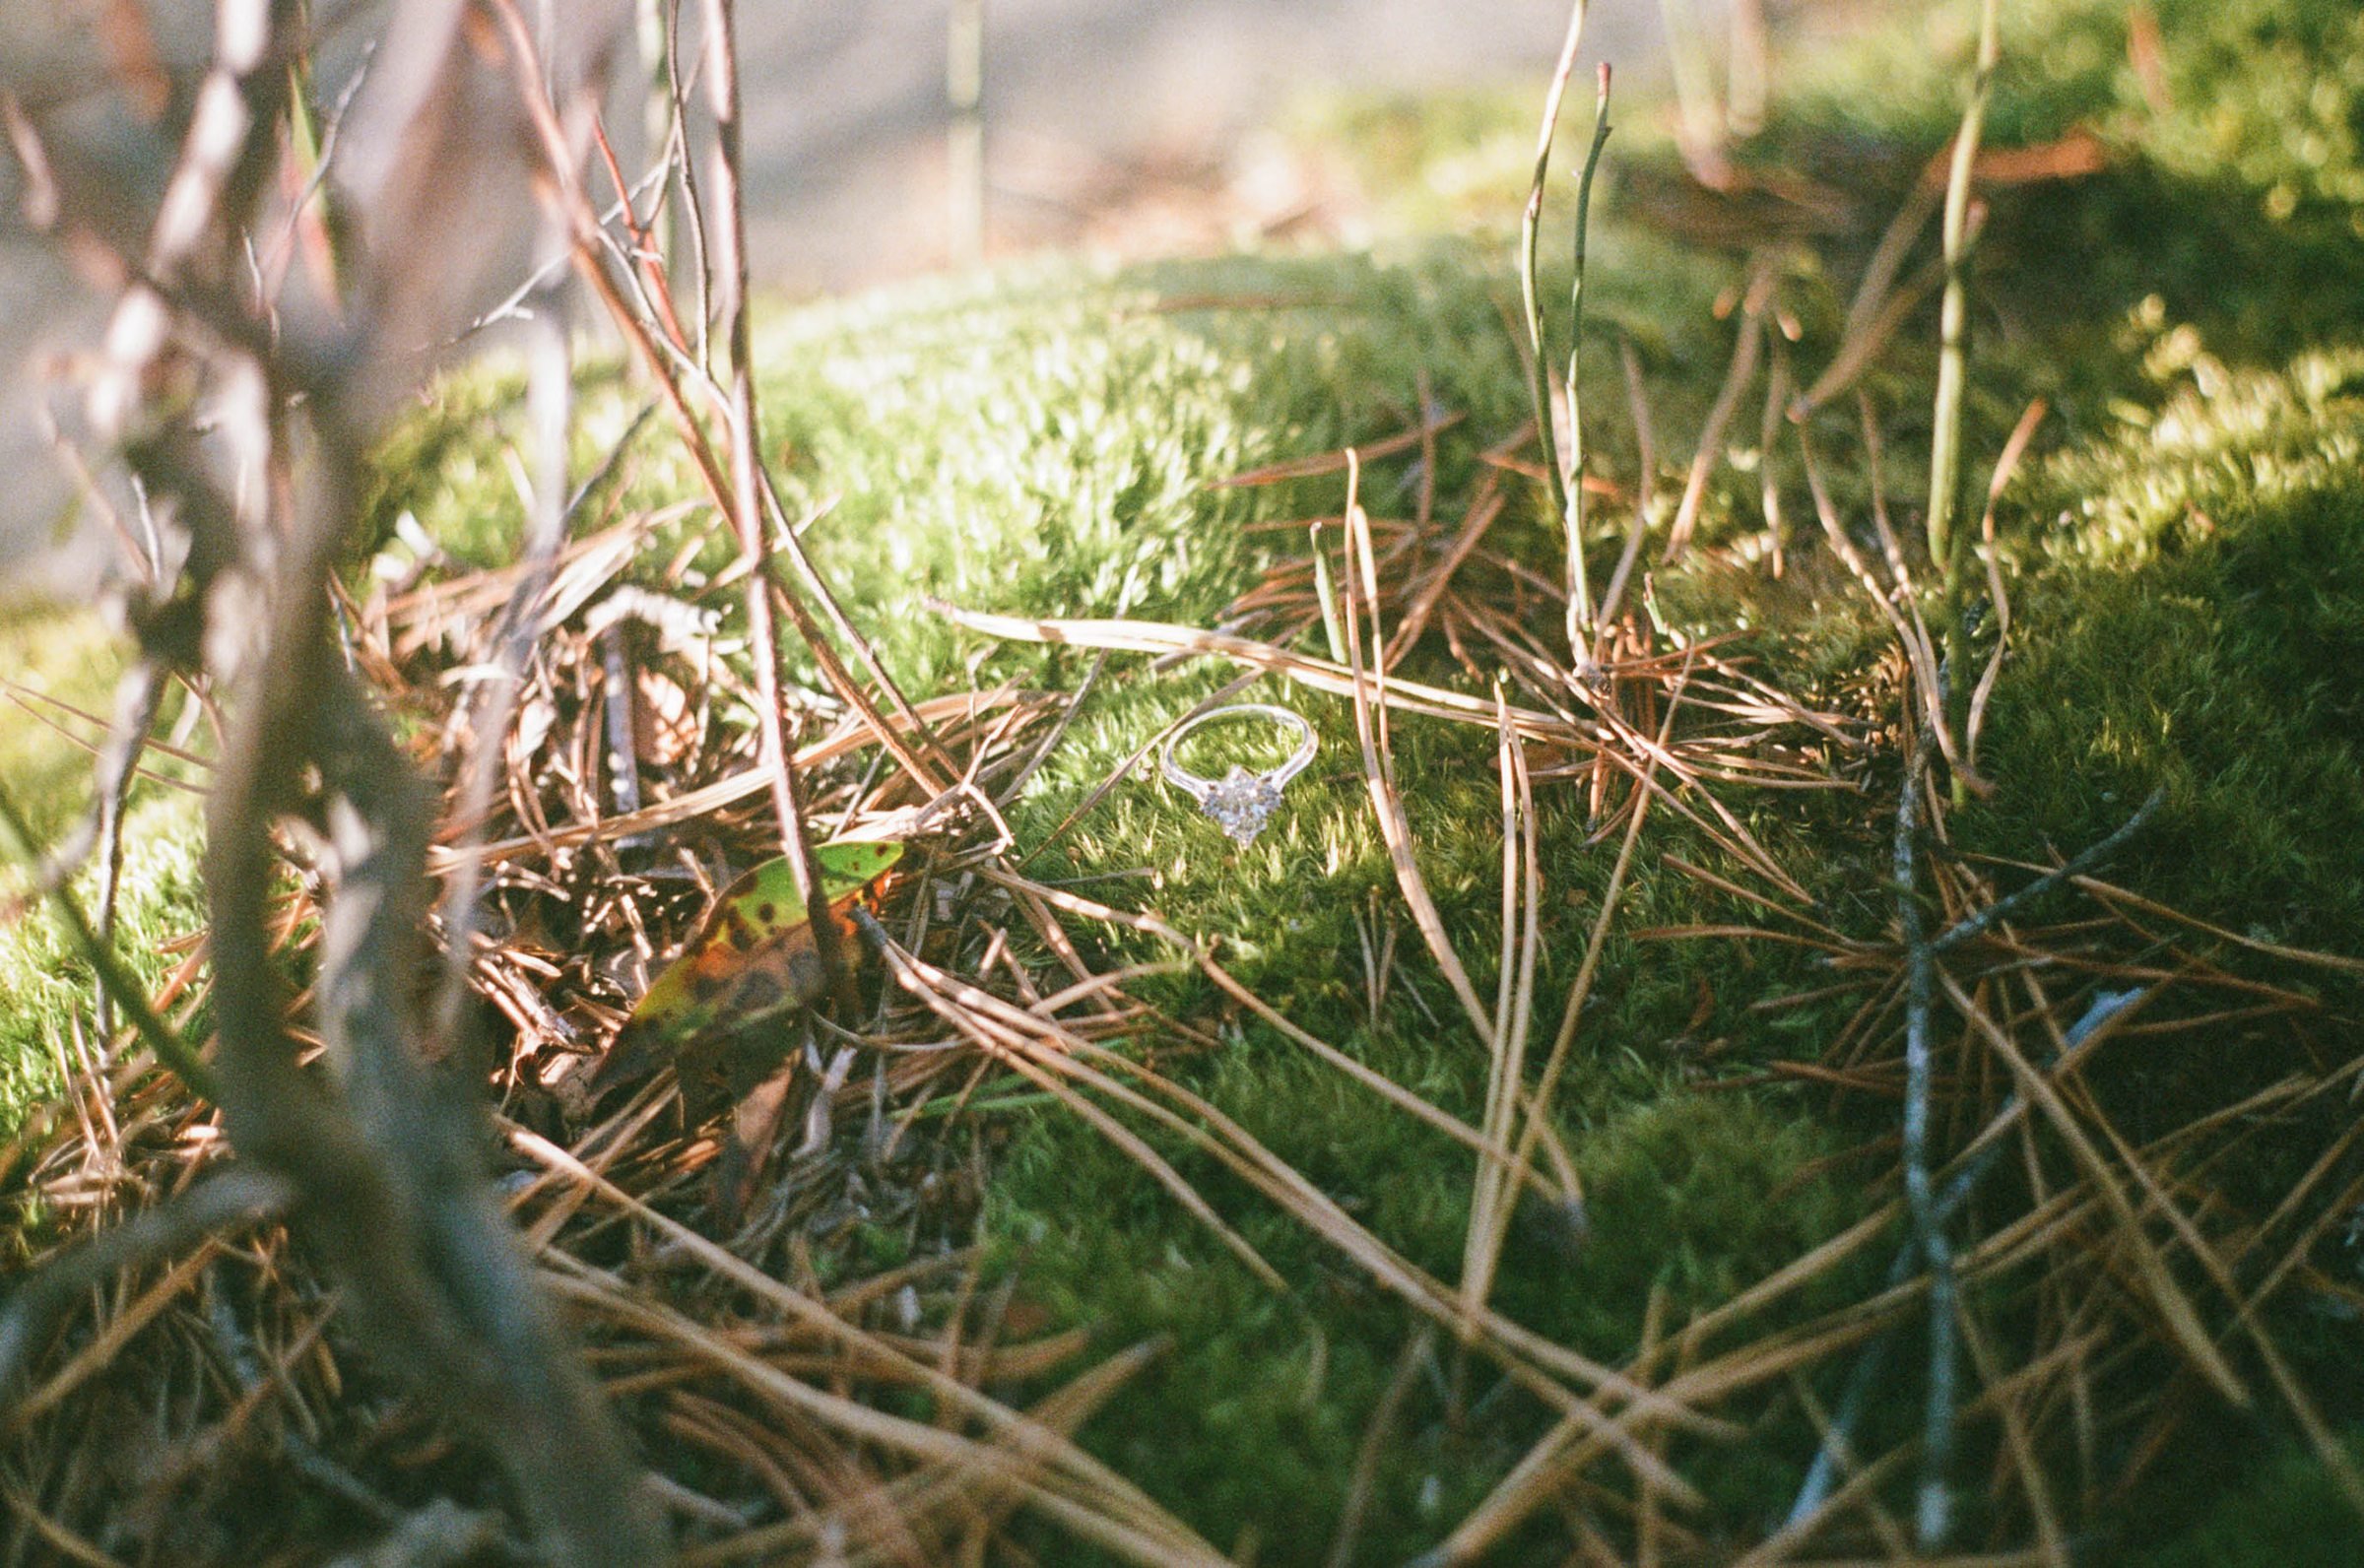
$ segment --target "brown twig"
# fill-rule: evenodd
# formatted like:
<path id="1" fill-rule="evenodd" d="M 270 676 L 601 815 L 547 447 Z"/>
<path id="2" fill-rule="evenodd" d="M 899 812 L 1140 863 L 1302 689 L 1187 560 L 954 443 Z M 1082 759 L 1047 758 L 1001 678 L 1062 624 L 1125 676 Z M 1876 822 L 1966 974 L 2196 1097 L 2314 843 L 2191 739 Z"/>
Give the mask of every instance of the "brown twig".
<path id="1" fill-rule="evenodd" d="M 716 140 L 709 174 L 713 193 L 716 264 L 725 288 L 721 295 L 729 385 L 728 438 L 731 469 L 732 520 L 749 573 L 744 597 L 756 682 L 760 744 L 783 846 L 803 907 L 817 912 L 811 923 L 816 953 L 842 1014 L 850 1018 L 857 1004 L 836 922 L 819 913 L 826 906 L 798 776 L 786 739 L 779 688 L 779 653 L 772 616 L 770 557 L 762 504 L 759 442 L 741 182 L 741 112 L 734 0 L 704 0 L 707 85 Z"/>

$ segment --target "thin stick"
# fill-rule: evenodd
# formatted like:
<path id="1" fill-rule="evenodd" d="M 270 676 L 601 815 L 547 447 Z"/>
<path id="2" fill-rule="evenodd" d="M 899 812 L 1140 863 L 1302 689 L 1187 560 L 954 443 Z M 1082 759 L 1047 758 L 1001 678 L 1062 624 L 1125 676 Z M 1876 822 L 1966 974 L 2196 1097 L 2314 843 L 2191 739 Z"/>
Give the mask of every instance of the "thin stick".
<path id="1" fill-rule="evenodd" d="M 982 260 L 984 248 L 984 212 L 987 187 L 984 155 L 984 0 L 953 0 L 949 14 L 946 88 L 951 124 L 948 136 L 948 245 L 953 267 L 970 269 Z"/>
<path id="2" fill-rule="evenodd" d="M 2175 1279 L 2159 1250 L 2143 1230 L 2142 1221 L 2104 1158 L 2051 1080 L 2036 1071 L 2010 1039 L 1948 976 L 1942 980 L 1948 999 L 2010 1069 L 2021 1091 L 2062 1137 L 2063 1143 L 2117 1225 L 2134 1256 L 2133 1267 L 2168 1332 L 2192 1366 L 2229 1405 L 2246 1409 L 2253 1400 L 2199 1319 L 2196 1308 Z"/>
<path id="3" fill-rule="evenodd" d="M 1772 355 L 1760 426 L 1759 467 L 1761 505 L 1773 577 L 1780 580 L 1785 574 L 1785 543 L 1779 469 L 1776 454 L 1783 406 L 1790 388 L 1787 353 L 1779 336 L 1772 339 Z"/>
<path id="4" fill-rule="evenodd" d="M 2027 884 L 2013 893 L 1962 919 L 1928 945 L 1932 953 L 1941 953 L 1978 937 L 2060 886 L 2080 878 L 2109 859 L 2140 830 L 2166 800 L 2164 785 L 2155 790 L 2123 825 L 2083 851 L 2067 864 Z"/>
<path id="5" fill-rule="evenodd" d="M 1687 169 L 1698 183 L 1713 191 L 1729 190 L 1734 182 L 1734 172 L 1725 152 L 1727 120 L 1714 86 L 1715 61 L 1694 0 L 1661 0 L 1660 11 L 1677 101 L 1676 144 Z"/>
<path id="6" fill-rule="evenodd" d="M 1385 651 L 1384 663 L 1391 672 L 1424 631 L 1458 571 L 1477 549 L 1504 506 L 1499 469 L 1490 468 L 1479 478 L 1453 545 L 1415 592 Z M 1326 565 L 1317 553 L 1317 587 L 1324 596 L 1325 617 L 1331 616 Z M 1342 642 L 1330 654 L 1336 663 L 1346 662 Z"/>
<path id="7" fill-rule="evenodd" d="M 1309 546 L 1313 576 L 1313 585 L 1324 632 L 1327 654 L 1335 663 L 1346 663 L 1346 644 L 1338 608 L 1338 598 L 1323 538 L 1324 523 L 1317 519 L 1309 526 Z M 1405 624 L 1409 628 L 1413 623 L 1408 619 Z M 1399 644 L 1406 633 L 1400 630 Z"/>
<path id="8" fill-rule="evenodd" d="M 1829 1500 L 1840 1469 L 1854 1463 L 1847 1451 L 1895 1339 L 1892 1333 L 1875 1339 L 1852 1368 L 1837 1411 L 1779 1535 L 1783 1537 L 1804 1534 Z M 1940 1224 L 1950 1221 L 1998 1163 L 2005 1147 L 2002 1136 L 2023 1118 L 2028 1107 L 2024 1096 L 2016 1090 L 1959 1159 L 1959 1167 L 1936 1199 L 1935 1213 Z M 2097 1041 L 2104 1029 L 2143 998 L 2144 992 L 2103 992 L 2064 1036 L 2056 1072 L 2072 1065 L 2088 1044 Z M 1885 1285 L 1891 1292 L 1908 1282 L 1919 1251 L 1910 1241 L 1896 1252 Z"/>
<path id="9" fill-rule="evenodd" d="M 969 611 L 931 598 L 923 602 L 936 613 L 975 631 L 1010 640 L 1116 649 L 1159 654 L 1192 653 L 1225 658 L 1259 671 L 1284 675 L 1302 686 L 1352 699 L 1363 685 L 1351 669 L 1252 639 L 1181 625 L 1141 621 L 1029 619 Z M 1477 724 L 1491 723 L 1491 708 L 1484 698 L 1390 676 L 1383 704 L 1392 709 Z M 1513 706 L 1510 717 L 1522 736 L 1551 744 L 1585 746 L 1597 743 L 1589 727 L 1542 710 Z"/>
<path id="10" fill-rule="evenodd" d="M 1508 1148 L 1342 1051 L 1297 1026 L 1215 962 L 1211 954 L 1176 936 L 1170 938 L 1194 952 L 1203 970 L 1228 995 L 1289 1040 L 1309 1050 L 1347 1077 L 1427 1125 L 1464 1144 L 1489 1163 L 1512 1172 L 1522 1184 L 1548 1198 L 1554 1192 L 1540 1170 L 1512 1168 Z"/>
<path id="11" fill-rule="evenodd" d="M 1897 273 L 1937 208 L 1944 190 L 1932 167 L 1925 178 L 1916 181 L 1875 248 L 1853 296 L 1833 359 L 1811 385 L 1791 404 L 1788 417 L 1798 424 L 1854 384 L 1908 312 L 1925 295 L 1926 284 L 1918 283 L 1899 292 L 1895 288 Z"/>
<path id="12" fill-rule="evenodd" d="M 711 172 L 717 264 L 731 287 L 724 303 L 730 385 L 729 426 L 732 519 L 749 571 L 744 594 L 757 687 L 760 746 L 782 841 L 804 908 L 819 911 L 826 904 L 807 823 L 798 775 L 785 737 L 779 686 L 779 656 L 770 594 L 769 544 L 764 525 L 758 445 L 760 434 L 754 380 L 742 188 L 740 180 L 742 128 L 733 0 L 705 0 L 708 86 L 716 139 Z M 816 917 L 810 924 L 817 958 L 848 1018 L 858 1005 L 841 954 L 837 922 Z"/>
<path id="13" fill-rule="evenodd" d="M 572 362 L 563 303 L 565 274 L 558 270 L 533 296 L 528 395 L 536 458 L 522 586 L 507 604 L 495 646 L 491 677 L 469 707 L 470 749 L 453 817 L 466 826 L 446 887 L 442 914 L 446 958 L 435 1013 L 436 1038 L 449 1041 L 461 1039 L 483 863 L 478 848 L 506 746 L 517 691 L 576 498 L 567 495 L 567 442 L 572 411 Z M 562 255 L 566 237 L 556 216 L 546 219 L 541 243 Z"/>
<path id="14" fill-rule="evenodd" d="M 740 424 L 732 400 L 686 351 L 661 338 L 624 295 L 602 259 L 611 247 L 600 221 L 569 166 L 566 140 L 538 76 L 520 73 L 520 91 L 537 129 L 572 231 L 575 263 L 655 382 L 675 420 L 684 449 L 716 507 L 738 526 L 743 504 L 690 401 L 685 376 L 719 408 L 726 423 Z M 775 583 L 773 589 L 836 694 L 850 705 L 924 787 L 938 790 L 942 783 L 926 764 L 910 754 L 797 598 Z M 913 730 L 923 751 L 939 751 L 917 708 L 906 701 L 839 613 L 787 522 L 765 469 L 755 464 L 763 505 L 780 527 L 793 564 Z M 684 164 L 685 188 L 690 193 L 692 246 L 702 258 L 708 251 L 692 180 Z M 710 292 L 701 266 L 700 293 Z M 738 270 L 745 271 L 743 244 Z"/>
<path id="15" fill-rule="evenodd" d="M 1946 739 L 1942 719 L 1944 708 L 1937 660 L 1916 609 L 1910 620 L 1878 582 L 1848 536 L 1822 481 L 1806 425 L 1795 426 L 1805 472 L 1815 512 L 1834 555 L 1845 564 L 1891 626 L 1905 655 L 1925 719 L 1942 748 Z M 1901 577 L 1901 563 L 1891 554 L 1891 565 L 1900 573 L 1900 586 L 1910 582 Z"/>
<path id="16" fill-rule="evenodd" d="M 1503 930 L 1495 1036 L 1492 1045 L 1482 1136 L 1490 1145 L 1507 1146 L 1524 1083 L 1540 942 L 1541 873 L 1533 796 L 1522 746 L 1509 727 L 1505 714 L 1497 732 L 1504 833 L 1502 880 Z M 1478 1165 L 1466 1233 L 1461 1294 L 1466 1315 L 1465 1339 L 1474 1336 L 1477 1312 L 1489 1299 L 1498 1259 L 1496 1215 L 1506 1199 L 1515 1205 L 1518 1192 L 1510 1180 L 1513 1168 L 1482 1160 Z M 1497 683 L 1496 703 L 1504 707 Z"/>
<path id="17" fill-rule="evenodd" d="M 758 470 L 766 510 L 795 571 L 838 635 L 847 643 L 912 736 L 925 760 L 911 754 L 844 666 L 800 600 L 782 584 L 774 584 L 775 598 L 810 647 L 831 686 L 864 716 L 883 743 L 927 791 L 939 794 L 960 770 L 925 719 L 878 658 L 870 642 L 857 631 L 805 548 L 801 529 L 791 526 L 768 470 Z"/>
<path id="18" fill-rule="evenodd" d="M 1754 136 L 1763 126 L 1770 90 L 1772 47 L 1765 10 L 1765 0 L 1736 0 L 1731 9 L 1731 38 L 1727 66 L 1726 124 L 1731 133 L 1743 138 Z"/>
<path id="19" fill-rule="evenodd" d="M 1924 1551 L 1939 1550 L 1951 1524 L 1949 1478 L 1958 1370 L 1954 1351 L 1956 1279 L 1950 1240 L 1937 1208 L 1929 1151 L 1934 1061 L 1930 1038 L 1937 965 L 1925 936 L 1915 863 L 1918 806 L 1936 747 L 1937 728 L 1925 721 L 1901 784 L 1892 844 L 1893 882 L 1907 963 L 1906 1082 L 1902 1130 L 1904 1182 L 1916 1244 L 1929 1270 L 1929 1368 L 1925 1399 L 1921 1478 L 1916 1507 L 1916 1538 Z"/>
<path id="20" fill-rule="evenodd" d="M 2296 947 L 2266 942 L 2220 927 L 2107 882 L 2081 875 L 2072 879 L 2077 886 L 2112 905 L 2123 903 L 2151 916 L 2166 919 L 2248 950 L 2306 965 L 2353 975 L 2364 975 L 2364 958 Z"/>

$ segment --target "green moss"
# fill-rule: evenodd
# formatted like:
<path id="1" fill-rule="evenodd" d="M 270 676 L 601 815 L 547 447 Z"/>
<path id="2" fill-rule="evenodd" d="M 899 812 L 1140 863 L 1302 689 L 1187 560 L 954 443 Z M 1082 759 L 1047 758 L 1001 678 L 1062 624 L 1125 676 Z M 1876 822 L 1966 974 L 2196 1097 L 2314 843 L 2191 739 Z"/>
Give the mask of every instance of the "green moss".
<path id="1" fill-rule="evenodd" d="M 93 1047 L 94 980 L 44 906 L 31 903 L 0 943 L 0 1137 L 14 1132 L 32 1106 L 55 1091 L 76 1024 Z M 123 833 L 124 861 L 116 904 L 116 947 L 136 974 L 153 986 L 178 961 L 162 948 L 202 926 L 200 806 L 195 796 L 152 780 L 135 780 Z M 30 707 L 0 703 L 0 780 L 43 846 L 54 845 L 88 810 L 93 790 L 91 754 L 42 718 L 53 719 L 87 739 L 98 731 L 34 699 Z M 0 669 L 12 681 L 105 722 L 122 659 L 115 642 L 92 615 L 28 609 L 0 630 Z M 97 912 L 99 890 L 95 863 L 74 880 L 71 890 L 87 912 Z M 143 764 L 170 778 L 202 777 L 196 770 L 151 751 Z M 14 901 L 30 884 L 19 870 L 0 871 L 0 895 Z M 186 694 L 175 691 L 164 705 L 167 723 Z"/>
<path id="2" fill-rule="evenodd" d="M 61 1061 L 72 1060 L 74 1029 L 93 1050 L 99 1044 L 93 1031 L 95 984 L 91 971 L 44 907 L 30 907 L 9 940 L 0 944 L 0 1129 L 14 1130 L 31 1107 L 57 1088 Z M 192 799 L 153 799 L 135 807 L 126 818 L 124 867 L 116 904 L 115 948 L 133 974 L 153 990 L 180 958 L 164 949 L 203 928 L 200 815 Z M 97 870 L 88 868 L 70 886 L 86 913 L 98 909 Z M 25 882 L 11 874 L 8 888 L 12 896 Z"/>
<path id="3" fill-rule="evenodd" d="M 1634 1338 L 1640 1327 L 1632 1306 L 1663 1287 L 1674 1324 L 1716 1306 L 1833 1234 L 1852 1218 L 1848 1197 L 1827 1180 L 1799 1180 L 1799 1173 L 1830 1152 L 1817 1129 L 1795 1105 L 1730 1093 L 1669 1096 L 1633 1107 L 1591 1132 L 1581 1151 L 1595 1230 L 1565 1287 L 1592 1299 L 1596 1313 L 1612 1314 L 1590 1339 L 1610 1342 Z"/>
<path id="4" fill-rule="evenodd" d="M 2182 1529 L 2168 1541 L 2129 1559 L 2149 1568 L 2341 1568 L 2364 1557 L 2364 1526 L 2313 1452 L 2281 1449 L 2249 1468 L 2221 1465 L 2207 1492 L 2212 1501 L 2193 1518 L 2178 1519 Z M 2364 1461 L 2364 1444 L 2348 1443 L 2349 1463 Z"/>
<path id="5" fill-rule="evenodd" d="M 2349 850 L 2364 839 L 2364 711 L 2351 675 L 2364 651 L 2364 358 L 2314 356 L 2280 376 L 2211 374 L 2209 393 L 2181 396 L 2150 426 L 2059 456 L 2024 491 L 2028 527 L 2017 543 L 2029 577 L 2014 606 L 2024 649 L 1997 689 L 1988 761 L 2012 787 L 1977 820 L 2001 840 L 2072 844 L 2102 835 L 2154 786 L 2170 789 L 2169 808 L 2131 865 L 2156 896 L 2270 942 L 2346 947 L 2364 920 L 2364 888 Z"/>
<path id="6" fill-rule="evenodd" d="M 103 721 L 111 710 L 113 685 L 123 666 L 118 644 L 95 615 L 65 613 L 53 608 L 27 607 L 15 610 L 0 626 L 0 675 L 24 691 L 0 696 L 0 777 L 36 835 L 46 841 L 65 831 L 91 797 L 89 752 L 74 744 L 59 727 L 84 735 L 92 729 L 39 699 L 46 696 Z"/>

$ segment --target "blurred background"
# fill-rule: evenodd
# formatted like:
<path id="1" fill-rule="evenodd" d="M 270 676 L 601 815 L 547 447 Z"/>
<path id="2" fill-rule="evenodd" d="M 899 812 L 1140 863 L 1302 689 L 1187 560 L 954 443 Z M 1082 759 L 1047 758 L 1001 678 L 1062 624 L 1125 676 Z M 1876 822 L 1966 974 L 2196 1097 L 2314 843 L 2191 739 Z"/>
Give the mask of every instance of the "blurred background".
<path id="1" fill-rule="evenodd" d="M 1352 170 L 1303 128 L 1392 100 L 1415 120 L 1428 100 L 1496 91 L 1538 103 L 1568 24 L 1562 0 L 744 0 L 740 7 L 752 257 L 758 283 L 788 296 L 855 290 L 921 272 L 1053 249 L 1120 259 L 1268 244 L 1360 244 L 1370 237 Z M 40 418 L 64 360 L 95 343 L 104 308 L 27 223 L 27 189 L 18 158 L 0 155 L 0 595 L 77 598 L 89 593 L 101 551 L 78 515 L 75 486 Z M 212 8 L 186 0 L 63 0 L 0 6 L 0 90 L 49 101 L 82 90 L 105 98 L 101 61 L 126 47 L 128 12 L 143 16 L 164 77 L 193 83 L 211 49 Z M 1663 0 L 1592 6 L 1584 59 L 1614 62 L 1626 105 L 1664 74 Z M 354 70 L 388 7 L 327 0 L 314 13 L 330 40 L 320 60 L 325 98 Z M 626 159 L 640 142 L 631 84 L 622 86 L 614 118 Z M 99 128 L 122 142 L 125 178 L 140 178 L 139 127 Z M 1726 0 L 1686 0 L 1678 9 L 1713 30 L 1726 26 Z"/>
<path id="2" fill-rule="evenodd" d="M 983 0 L 984 232 L 989 255 L 1057 245 L 1131 254 L 1250 242 L 1308 226 L 1327 226 L 1353 243 L 1352 193 L 1335 171 L 1299 165 L 1286 131 L 1292 120 L 1343 98 L 1514 88 L 1538 103 L 1568 24 L 1566 0 Z M 943 262 L 952 254 L 948 184 L 948 7 L 874 0 L 753 0 L 744 8 L 751 178 L 757 260 L 776 285 L 838 290 Z M 1660 0 L 1622 0 L 1590 8 L 1586 59 L 1608 59 L 1635 83 L 1661 72 Z"/>

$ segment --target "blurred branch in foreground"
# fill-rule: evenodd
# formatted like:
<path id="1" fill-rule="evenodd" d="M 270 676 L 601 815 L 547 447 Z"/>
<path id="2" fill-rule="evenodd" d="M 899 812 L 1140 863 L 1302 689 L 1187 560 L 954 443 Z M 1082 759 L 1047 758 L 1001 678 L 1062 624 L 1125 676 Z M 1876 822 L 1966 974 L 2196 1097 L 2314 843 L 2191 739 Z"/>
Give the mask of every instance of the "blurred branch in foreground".
<path id="1" fill-rule="evenodd" d="M 484 1169 L 489 1130 L 452 1031 L 422 1006 L 433 797 L 337 647 L 330 585 L 360 508 L 364 451 L 377 415 L 418 379 L 532 212 L 540 154 L 512 88 L 504 35 L 472 0 L 402 0 L 371 59 L 337 183 L 359 241 L 349 268 L 265 270 L 271 236 L 290 230 L 283 150 L 326 145 L 290 129 L 313 36 L 296 0 L 221 0 L 209 63 L 187 94 L 158 91 L 162 59 L 137 7 L 105 8 L 104 66 L 69 92 L 8 71 L 11 136 L 51 239 L 115 304 L 85 383 L 89 437 L 128 474 L 156 551 L 123 607 L 144 657 L 212 692 L 230 713 L 209 807 L 207 858 L 219 1106 L 244 1185 L 206 1184 L 144 1223 L 91 1243 L 83 1262 L 117 1266 L 188 1245 L 204 1228 L 285 1204 L 295 1233 L 327 1268 L 374 1360 L 500 1460 L 539 1552 L 554 1563 L 629 1565 L 659 1559 L 657 1527 L 619 1431 L 553 1318 Z M 291 1026 L 272 918 L 282 829 L 328 885 L 313 995 L 323 1067 L 308 1066 Z M 538 52 L 577 160 L 624 18 L 619 4 L 568 7 Z M 31 1354 L 21 1294 L 1 1335 L 11 1380 Z M 342 300 L 297 292 L 322 276 L 344 285 Z M 294 200 L 298 215 L 318 184 L 318 168 Z"/>

